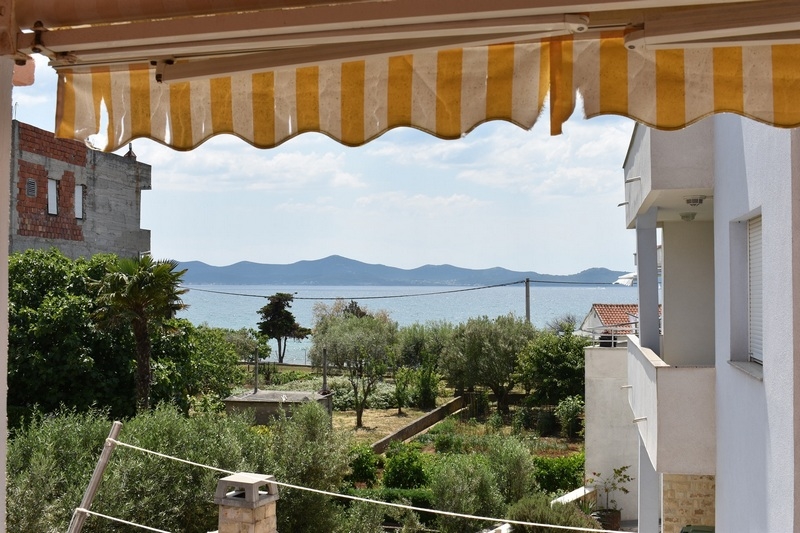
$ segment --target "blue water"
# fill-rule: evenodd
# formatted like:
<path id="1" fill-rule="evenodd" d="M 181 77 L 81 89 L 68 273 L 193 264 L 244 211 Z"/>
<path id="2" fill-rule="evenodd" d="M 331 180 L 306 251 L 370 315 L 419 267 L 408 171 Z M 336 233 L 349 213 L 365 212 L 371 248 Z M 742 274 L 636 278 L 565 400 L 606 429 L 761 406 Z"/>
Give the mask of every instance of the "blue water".
<path id="1" fill-rule="evenodd" d="M 525 287 L 520 285 L 476 289 L 471 287 L 333 286 L 210 285 L 188 285 L 189 292 L 184 295 L 184 302 L 190 306 L 178 315 L 197 325 L 205 323 L 211 326 L 238 329 L 243 327 L 256 328 L 260 317 L 257 311 L 267 303 L 267 297 L 278 292 L 294 293 L 295 298 L 291 310 L 298 322 L 304 327 L 313 327 L 313 307 L 316 302 L 331 304 L 335 298 L 357 301 L 361 307 L 371 311 L 384 310 L 401 326 L 432 321 L 447 321 L 457 324 L 472 318 L 485 315 L 491 318 L 511 313 L 521 317 L 525 317 Z M 637 288 L 614 285 L 604 286 L 574 286 L 550 285 L 546 286 L 531 286 L 531 322 L 538 327 L 544 327 L 551 319 L 570 313 L 582 320 L 589 311 L 593 303 L 637 303 Z M 311 339 L 301 341 L 290 341 L 287 348 L 286 362 L 304 363 L 306 354 L 311 345 Z"/>

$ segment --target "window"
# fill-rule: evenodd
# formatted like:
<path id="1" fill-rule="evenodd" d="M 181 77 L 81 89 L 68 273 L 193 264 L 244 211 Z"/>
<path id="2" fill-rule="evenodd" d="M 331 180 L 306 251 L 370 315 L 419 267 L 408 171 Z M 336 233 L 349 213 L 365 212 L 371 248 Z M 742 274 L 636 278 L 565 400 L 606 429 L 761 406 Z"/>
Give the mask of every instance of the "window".
<path id="1" fill-rule="evenodd" d="M 763 347 L 762 292 L 763 269 L 762 250 L 762 217 L 758 216 L 748 220 L 747 226 L 748 308 L 748 349 L 750 361 L 763 363 Z"/>
<path id="2" fill-rule="evenodd" d="M 33 198 L 37 196 L 37 182 L 33 179 L 27 179 L 26 184 L 26 196 Z"/>
<path id="3" fill-rule="evenodd" d="M 54 215 L 58 215 L 58 181 L 54 179 L 48 179 L 48 214 Z"/>
<path id="4" fill-rule="evenodd" d="M 85 187 L 82 185 L 76 185 L 74 193 L 75 219 L 84 219 L 84 191 Z"/>

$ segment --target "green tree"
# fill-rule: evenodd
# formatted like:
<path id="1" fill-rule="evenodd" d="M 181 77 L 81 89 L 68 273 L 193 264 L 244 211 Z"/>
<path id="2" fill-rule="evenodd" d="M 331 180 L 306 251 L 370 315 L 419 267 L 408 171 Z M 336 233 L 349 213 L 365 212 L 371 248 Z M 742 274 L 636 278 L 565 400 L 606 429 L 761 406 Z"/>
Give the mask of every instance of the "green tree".
<path id="1" fill-rule="evenodd" d="M 466 324 L 459 325 L 448 348 L 444 352 L 442 362 L 446 377 L 452 386 L 461 389 L 483 386 L 488 387 L 496 396 L 499 411 L 508 411 L 508 395 L 516 383 L 517 375 L 516 371 L 518 355 L 535 334 L 534 328 L 523 319 L 510 314 L 492 320 L 485 316 L 468 320 Z"/>
<path id="2" fill-rule="evenodd" d="M 233 344 L 228 341 L 227 334 L 228 330 L 203 325 L 196 327 L 184 319 L 174 319 L 167 324 L 167 330 L 154 338 L 152 351 L 153 363 L 153 379 L 151 398 L 154 403 L 165 401 L 175 404 L 187 414 L 193 402 L 204 398 L 213 404 L 219 405 L 220 401 L 231 394 L 234 387 L 242 382 L 246 372 L 238 365 L 239 357 Z"/>
<path id="3" fill-rule="evenodd" d="M 96 316 L 100 325 L 119 324 L 128 324 L 132 331 L 135 343 L 136 363 L 136 372 L 135 376 L 137 409 L 148 409 L 150 405 L 150 392 L 152 375 L 151 362 L 152 341 L 151 334 L 163 328 L 167 320 L 174 317 L 177 311 L 186 308 L 180 297 L 188 290 L 181 287 L 182 277 L 186 270 L 177 271 L 177 262 L 170 260 L 155 260 L 149 255 L 144 255 L 138 258 L 123 258 L 109 264 L 106 272 L 101 279 L 93 284 L 97 292 L 97 305 Z"/>
<path id="4" fill-rule="evenodd" d="M 367 399 L 377 383 L 382 379 L 394 354 L 397 332 L 397 324 L 384 312 L 369 314 L 352 302 L 348 304 L 338 300 L 333 306 L 329 307 L 322 304 L 315 307 L 316 324 L 314 330 L 312 350 L 312 360 L 318 365 L 323 350 L 327 350 L 328 363 L 339 369 L 349 382 L 354 394 L 357 428 L 363 427 L 362 419 Z"/>
<path id="5" fill-rule="evenodd" d="M 287 342 L 290 338 L 298 340 L 305 339 L 311 334 L 311 330 L 300 325 L 289 309 L 293 300 L 293 295 L 288 293 L 276 293 L 268 298 L 270 302 L 259 310 L 262 319 L 258 324 L 259 331 L 265 335 L 276 340 L 278 351 L 278 362 L 283 364 L 285 356 Z"/>
<path id="6" fill-rule="evenodd" d="M 13 426 L 16 417 L 22 415 L 36 404 L 43 412 L 52 412 L 62 405 L 84 411 L 97 404 L 109 408 L 113 417 L 129 417 L 135 412 L 133 370 L 131 363 L 132 342 L 128 331 L 120 327 L 98 330 L 91 319 L 95 308 L 94 296 L 87 286 L 87 281 L 104 273 L 107 264 L 116 260 L 113 255 L 98 255 L 88 259 L 71 260 L 55 249 L 35 250 L 12 254 L 9 259 L 9 315 L 8 400 Z"/>
<path id="7" fill-rule="evenodd" d="M 584 349 L 588 342 L 586 338 L 567 332 L 560 334 L 550 331 L 545 331 L 540 334 L 521 351 L 518 362 L 520 381 L 528 392 L 532 391 L 532 396 L 535 402 L 545 405 L 557 405 L 561 400 L 571 396 L 584 396 L 584 370 L 585 362 Z"/>
<path id="8" fill-rule="evenodd" d="M 232 345 L 240 361 L 254 361 L 256 350 L 260 359 L 268 358 L 271 353 L 271 349 L 268 343 L 268 337 L 262 334 L 254 328 L 243 328 L 237 330 L 226 328 L 221 329 L 224 333 L 226 341 Z"/>

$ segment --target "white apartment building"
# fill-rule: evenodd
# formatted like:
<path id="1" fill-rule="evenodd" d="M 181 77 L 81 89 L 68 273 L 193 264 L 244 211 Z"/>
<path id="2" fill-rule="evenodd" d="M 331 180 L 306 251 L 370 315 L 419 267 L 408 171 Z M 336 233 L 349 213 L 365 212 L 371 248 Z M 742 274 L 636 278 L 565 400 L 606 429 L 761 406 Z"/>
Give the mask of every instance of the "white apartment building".
<path id="1" fill-rule="evenodd" d="M 800 525 L 795 488 L 799 484 L 796 408 L 800 399 L 797 375 L 796 341 L 800 318 L 800 227 L 800 132 L 763 125 L 737 115 L 717 115 L 676 132 L 663 132 L 636 125 L 624 167 L 627 226 L 636 231 L 640 322 L 639 335 L 628 337 L 626 390 L 631 410 L 628 414 L 638 442 L 638 531 L 675 533 L 687 525 L 714 525 L 717 531 L 756 532 L 795 531 Z M 657 246 L 663 247 L 663 317 L 659 328 Z"/>

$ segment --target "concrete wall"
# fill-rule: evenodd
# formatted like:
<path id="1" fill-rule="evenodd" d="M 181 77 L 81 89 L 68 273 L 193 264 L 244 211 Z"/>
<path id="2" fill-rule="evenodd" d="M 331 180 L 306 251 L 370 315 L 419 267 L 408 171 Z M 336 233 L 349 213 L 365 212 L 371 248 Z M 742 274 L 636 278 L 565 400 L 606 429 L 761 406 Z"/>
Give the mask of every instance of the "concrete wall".
<path id="1" fill-rule="evenodd" d="M 665 222 L 662 229 L 663 249 L 664 253 L 662 274 L 663 284 L 663 314 L 662 319 L 663 347 L 661 358 L 668 364 L 673 366 L 714 365 L 714 249 L 714 226 L 712 222 Z"/>
<path id="2" fill-rule="evenodd" d="M 672 190 L 711 189 L 714 184 L 714 172 L 713 159 L 709 157 L 708 145 L 703 142 L 697 142 L 698 139 L 710 139 L 713 135 L 713 123 L 709 121 L 701 121 L 687 127 L 681 135 L 676 135 L 672 132 L 649 129 L 653 146 L 658 148 L 654 149 L 651 155 L 652 161 L 652 188 L 662 190 Z"/>
<path id="3" fill-rule="evenodd" d="M 133 257 L 150 249 L 150 231 L 140 229 L 141 191 L 151 188 L 151 167 L 132 158 L 92 151 L 79 142 L 54 138 L 54 134 L 14 120 L 13 124 L 10 251 L 15 252 L 31 248 L 57 248 L 70 258 L 86 257 L 99 253 L 114 253 L 124 257 Z M 58 198 L 58 214 L 48 214 L 48 183 L 50 179 L 57 180 Z M 83 218 L 76 218 L 75 205 L 75 185 L 83 187 Z M 27 188 L 29 179 L 35 183 L 35 195 L 29 195 Z"/>
<path id="4" fill-rule="evenodd" d="M 793 523 L 796 504 L 795 486 L 794 389 L 795 384 L 793 318 L 797 311 L 793 299 L 793 217 L 792 202 L 797 203 L 798 191 L 792 187 L 797 165 L 798 140 L 796 132 L 767 127 L 732 115 L 720 115 L 715 118 L 715 181 L 714 204 L 716 264 L 715 269 L 717 400 L 717 427 L 716 526 L 718 531 L 794 531 L 800 524 Z M 737 362 L 747 350 L 746 279 L 742 280 L 743 258 L 741 254 L 744 222 L 759 212 L 762 216 L 763 267 L 764 369 L 752 363 Z"/>
<path id="5" fill-rule="evenodd" d="M 628 384 L 627 375 L 627 348 L 595 348 L 585 348 L 585 432 L 586 476 L 591 478 L 594 471 L 606 475 L 611 474 L 614 468 L 631 465 L 628 474 L 638 479 L 638 435 L 628 399 L 628 389 L 620 388 Z M 622 511 L 623 520 L 636 519 L 638 494 L 636 481 L 628 484 L 629 494 L 616 494 L 615 498 Z"/>

